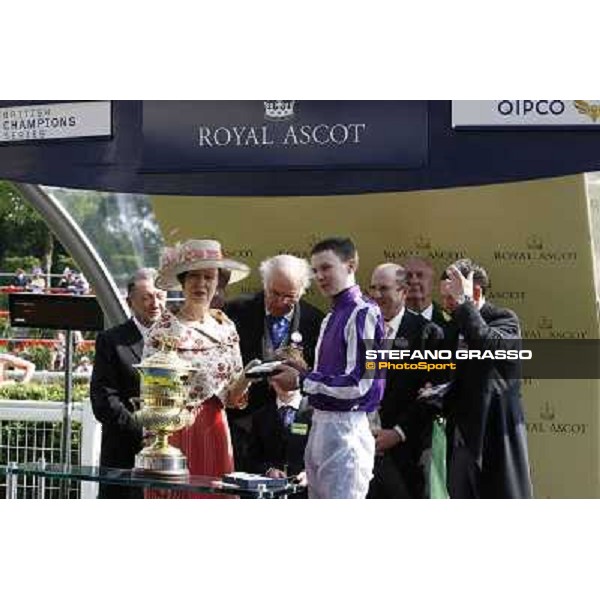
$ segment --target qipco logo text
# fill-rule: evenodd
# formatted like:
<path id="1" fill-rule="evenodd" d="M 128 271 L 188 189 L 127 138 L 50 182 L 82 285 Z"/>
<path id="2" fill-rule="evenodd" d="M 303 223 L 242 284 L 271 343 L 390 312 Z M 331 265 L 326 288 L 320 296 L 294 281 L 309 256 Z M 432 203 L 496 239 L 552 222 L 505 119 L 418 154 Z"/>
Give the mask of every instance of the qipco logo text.
<path id="1" fill-rule="evenodd" d="M 503 100 L 498 103 L 497 108 L 498 112 L 504 116 L 524 116 L 535 115 L 546 116 L 550 115 L 557 116 L 562 115 L 566 109 L 564 102 L 560 100 Z"/>

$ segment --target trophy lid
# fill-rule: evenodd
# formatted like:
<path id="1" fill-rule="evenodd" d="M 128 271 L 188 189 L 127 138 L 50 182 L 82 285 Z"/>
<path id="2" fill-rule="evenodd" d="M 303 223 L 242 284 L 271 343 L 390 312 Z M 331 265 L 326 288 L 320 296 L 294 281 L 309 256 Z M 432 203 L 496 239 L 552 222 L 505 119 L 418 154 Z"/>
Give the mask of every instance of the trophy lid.
<path id="1" fill-rule="evenodd" d="M 175 376 L 195 371 L 198 369 L 191 367 L 189 362 L 180 358 L 176 352 L 177 344 L 176 338 L 165 337 L 161 342 L 160 348 L 157 352 L 150 356 L 145 358 L 141 363 L 133 365 L 133 367 L 141 371 L 144 375 L 165 376 Z"/>

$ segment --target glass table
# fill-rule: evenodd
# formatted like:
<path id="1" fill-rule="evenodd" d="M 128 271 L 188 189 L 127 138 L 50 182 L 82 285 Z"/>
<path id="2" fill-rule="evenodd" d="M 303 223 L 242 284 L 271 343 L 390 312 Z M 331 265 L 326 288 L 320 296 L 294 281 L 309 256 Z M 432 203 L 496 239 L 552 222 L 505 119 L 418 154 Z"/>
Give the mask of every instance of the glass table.
<path id="1" fill-rule="evenodd" d="M 305 489 L 296 484 L 284 479 L 276 488 L 260 484 L 254 489 L 246 489 L 234 484 L 227 483 L 218 478 L 203 476 L 190 476 L 174 478 L 168 478 L 145 473 L 139 474 L 132 470 L 87 466 L 69 466 L 58 464 L 45 464 L 41 461 L 37 463 L 32 463 L 0 465 L 0 475 L 6 476 L 6 499 L 17 499 L 17 476 L 34 476 L 37 499 L 44 499 L 45 479 L 61 480 L 65 482 L 74 481 L 84 481 L 135 487 L 182 491 L 254 499 L 265 499 L 286 498 Z"/>

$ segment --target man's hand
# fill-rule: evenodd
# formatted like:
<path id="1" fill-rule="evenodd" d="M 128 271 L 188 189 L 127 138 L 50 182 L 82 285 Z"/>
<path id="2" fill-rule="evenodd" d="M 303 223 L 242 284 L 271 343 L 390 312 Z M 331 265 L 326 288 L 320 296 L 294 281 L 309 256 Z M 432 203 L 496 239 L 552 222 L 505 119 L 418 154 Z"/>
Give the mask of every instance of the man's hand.
<path id="1" fill-rule="evenodd" d="M 457 304 L 462 304 L 467 297 L 473 299 L 473 272 L 471 271 L 466 279 L 462 274 L 453 264 L 447 268 L 446 272 L 448 276 L 448 279 L 442 281 L 441 286 L 442 295 L 450 295 L 455 300 Z"/>
<path id="2" fill-rule="evenodd" d="M 307 372 L 309 369 L 307 364 L 300 349 L 287 346 L 275 351 L 274 358 L 283 361 L 297 370 L 302 373 Z"/>
<path id="3" fill-rule="evenodd" d="M 307 472 L 303 471 L 296 476 L 296 482 L 299 486 L 303 487 L 307 487 L 308 484 L 307 479 L 306 473 Z"/>
<path id="4" fill-rule="evenodd" d="M 263 363 L 262 362 L 259 358 L 255 358 L 248 362 L 243 369 L 244 375 L 248 372 L 247 371 Z"/>
<path id="5" fill-rule="evenodd" d="M 392 448 L 402 441 L 399 435 L 395 430 L 391 429 L 382 429 L 377 432 L 375 437 L 376 447 L 376 453 L 380 454 Z"/>
<path id="6" fill-rule="evenodd" d="M 266 476 L 271 478 L 282 479 L 286 478 L 287 476 L 284 472 L 278 469 L 274 468 L 269 468 L 266 472 Z"/>
<path id="7" fill-rule="evenodd" d="M 299 388 L 299 372 L 295 369 L 285 364 L 279 366 L 276 374 L 269 378 L 270 383 L 285 392 L 291 391 Z"/>
<path id="8" fill-rule="evenodd" d="M 424 386 L 418 390 L 417 396 L 417 400 L 421 400 L 426 399 L 431 395 L 431 392 L 433 388 L 432 384 L 430 382 L 426 382 Z"/>
<path id="9" fill-rule="evenodd" d="M 295 369 L 300 373 L 307 373 L 309 369 L 305 361 L 303 360 L 285 359 L 285 364 Z"/>
<path id="10" fill-rule="evenodd" d="M 422 406 L 427 407 L 435 414 L 439 414 L 442 413 L 444 405 L 444 397 L 450 387 L 450 384 L 441 384 L 434 386 L 428 381 L 423 387 L 419 389 L 417 396 L 417 400 Z"/>

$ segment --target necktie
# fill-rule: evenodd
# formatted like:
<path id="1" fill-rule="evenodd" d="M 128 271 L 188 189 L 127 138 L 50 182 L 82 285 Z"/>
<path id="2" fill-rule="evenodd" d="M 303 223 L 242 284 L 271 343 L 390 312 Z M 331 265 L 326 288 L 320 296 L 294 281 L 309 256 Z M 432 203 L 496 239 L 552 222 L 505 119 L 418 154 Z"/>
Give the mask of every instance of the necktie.
<path id="1" fill-rule="evenodd" d="M 389 322 L 384 322 L 384 336 L 383 349 L 391 349 L 394 343 L 393 334 L 393 328 Z"/>
<path id="2" fill-rule="evenodd" d="M 280 417 L 283 424 L 286 429 L 290 428 L 294 421 L 295 415 L 295 410 L 293 407 L 284 405 L 279 408 L 278 411 Z"/>
<path id="3" fill-rule="evenodd" d="M 444 419 L 437 417 L 432 424 L 432 441 L 430 471 L 429 481 L 430 483 L 430 498 L 435 499 L 449 499 L 447 488 L 446 469 L 446 442 L 445 423 Z"/>
<path id="4" fill-rule="evenodd" d="M 388 339 L 392 339 L 393 327 L 390 322 L 385 322 L 384 338 Z"/>
<path id="5" fill-rule="evenodd" d="M 285 317 L 276 317 L 268 314 L 267 318 L 268 326 L 273 348 L 276 349 L 280 346 L 286 337 L 289 329 L 289 320 Z"/>

